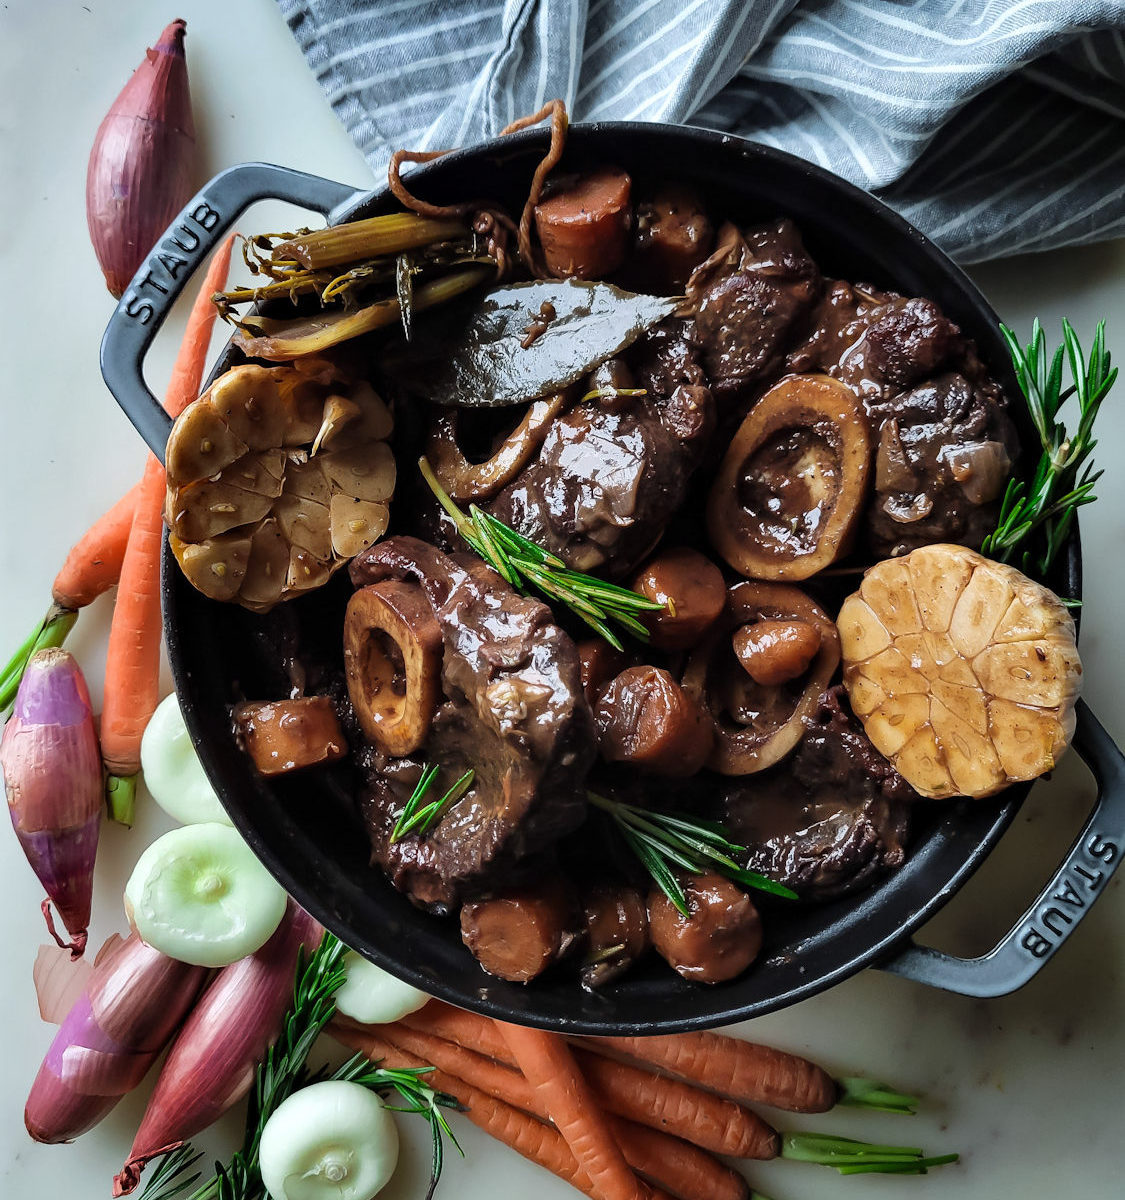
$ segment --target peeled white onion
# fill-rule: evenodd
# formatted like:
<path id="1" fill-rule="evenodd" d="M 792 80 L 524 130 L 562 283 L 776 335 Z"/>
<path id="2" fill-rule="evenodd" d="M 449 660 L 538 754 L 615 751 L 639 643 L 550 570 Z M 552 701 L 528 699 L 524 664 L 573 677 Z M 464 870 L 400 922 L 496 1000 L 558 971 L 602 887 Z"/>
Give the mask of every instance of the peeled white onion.
<path id="1" fill-rule="evenodd" d="M 141 761 L 145 782 L 156 803 L 173 819 L 184 825 L 205 822 L 231 823 L 203 769 L 185 725 L 176 694 L 172 693 L 159 704 L 145 729 L 141 747 Z"/>
<path id="2" fill-rule="evenodd" d="M 397 1128 L 378 1096 L 358 1084 L 329 1080 L 303 1088 L 286 1099 L 269 1118 L 260 1136 L 259 1161 L 262 1180 L 272 1200 L 371 1200 L 389 1181 L 397 1164 L 399 1145 Z"/>
<path id="3" fill-rule="evenodd" d="M 355 951 L 350 951 L 342 961 L 347 973 L 345 981 L 334 997 L 337 1010 L 344 1015 L 364 1024 L 380 1024 L 391 1023 L 423 1007 L 430 998 L 426 993 L 400 980 L 369 961 Z"/>
<path id="4" fill-rule="evenodd" d="M 173 830 L 154 841 L 141 855 L 125 888 L 125 908 L 131 923 L 146 944 L 179 961 L 210 967 L 224 967 L 258 950 L 279 926 L 286 907 L 286 894 L 232 827 L 216 823 L 199 823 Z"/>

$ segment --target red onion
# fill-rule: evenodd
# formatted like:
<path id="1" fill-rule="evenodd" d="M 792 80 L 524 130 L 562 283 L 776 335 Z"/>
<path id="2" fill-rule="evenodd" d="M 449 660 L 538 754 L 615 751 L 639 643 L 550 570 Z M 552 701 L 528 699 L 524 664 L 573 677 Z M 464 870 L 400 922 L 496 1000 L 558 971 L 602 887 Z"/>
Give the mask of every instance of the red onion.
<path id="1" fill-rule="evenodd" d="M 185 21 L 177 20 L 171 23 L 123 88 L 97 132 L 87 168 L 86 202 L 89 233 L 110 292 L 119 299 L 148 252 L 191 196 L 195 137 L 184 48 Z"/>
<path id="2" fill-rule="evenodd" d="M 221 970 L 190 1014 L 168 1054 L 124 1168 L 115 1179 L 113 1196 L 124 1196 L 137 1186 L 143 1166 L 151 1159 L 189 1139 L 214 1122 L 249 1091 L 257 1065 L 280 1032 L 292 998 L 299 949 L 311 952 L 324 934 L 321 926 L 291 900 L 279 929 L 259 951 Z"/>
<path id="3" fill-rule="evenodd" d="M 60 647 L 37 651 L 29 660 L 17 694 L 14 711 L 0 739 L 0 761 L 12 822 L 26 857 L 48 893 L 42 907 L 51 934 L 62 947 L 48 908 L 52 902 L 73 940 L 68 947 L 76 959 L 84 952 L 91 906 L 93 870 L 99 835 L 102 792 L 101 760 L 87 686 L 74 657 Z"/>
<path id="4" fill-rule="evenodd" d="M 96 1125 L 145 1075 L 195 1000 L 208 974 L 207 969 L 176 961 L 153 950 L 135 934 L 95 966 L 90 982 L 61 1025 L 35 1078 L 24 1110 L 25 1126 L 36 1141 L 52 1143 L 68 1141 Z"/>

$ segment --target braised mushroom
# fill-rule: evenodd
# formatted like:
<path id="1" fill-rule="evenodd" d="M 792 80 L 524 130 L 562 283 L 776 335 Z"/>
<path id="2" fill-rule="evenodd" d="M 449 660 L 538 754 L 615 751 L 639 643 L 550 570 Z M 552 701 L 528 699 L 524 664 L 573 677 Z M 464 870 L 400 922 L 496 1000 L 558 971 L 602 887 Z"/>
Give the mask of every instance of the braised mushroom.
<path id="1" fill-rule="evenodd" d="M 805 593 L 790 585 L 751 581 L 735 584 L 728 593 L 726 614 L 711 636 L 690 656 L 682 678 L 683 689 L 710 715 L 715 743 L 705 765 L 728 776 L 752 774 L 775 764 L 792 751 L 801 739 L 805 719 L 813 712 L 840 660 L 840 640 L 834 623 Z M 795 670 L 815 637 L 817 646 L 801 671 Z M 784 623 L 791 636 L 778 638 L 778 628 Z"/>
<path id="2" fill-rule="evenodd" d="M 493 496 L 519 473 L 537 451 L 555 418 L 567 404 L 566 393 L 559 393 L 531 403 L 517 425 L 483 461 L 472 462 L 458 442 L 459 415 L 457 411 L 442 412 L 436 417 L 427 449 L 427 456 L 439 481 L 450 496 L 457 501 L 477 500 Z"/>
<path id="3" fill-rule="evenodd" d="M 735 978 L 751 964 L 761 950 L 763 933 L 759 914 L 747 894 L 730 881 L 716 874 L 688 876 L 682 885 L 690 916 L 684 916 L 663 891 L 654 888 L 649 897 L 649 927 L 653 946 L 677 973 L 692 981 L 713 984 Z"/>
<path id="4" fill-rule="evenodd" d="M 852 390 L 825 375 L 793 375 L 781 380 L 753 407 L 735 435 L 710 492 L 707 509 L 707 529 L 713 545 L 733 568 L 750 579 L 803 580 L 828 566 L 848 551 L 865 499 L 872 452 L 868 421 Z"/>
<path id="5" fill-rule="evenodd" d="M 347 605 L 344 627 L 344 663 L 349 696 L 357 718 L 366 736 L 387 754 L 400 758 L 419 749 L 428 735 L 440 694 L 443 635 L 421 587 L 405 581 L 386 580 L 356 590 Z"/>
<path id="6" fill-rule="evenodd" d="M 341 759 L 347 752 L 347 744 L 331 700 L 326 695 L 271 702 L 249 703 L 238 706 L 233 715 L 241 740 L 260 774 L 274 776 Z"/>
<path id="7" fill-rule="evenodd" d="M 697 644 L 722 613 L 726 599 L 726 586 L 719 568 L 696 550 L 682 547 L 660 552 L 631 580 L 632 589 L 665 607 L 644 616 L 651 643 L 656 648 L 671 650 L 686 649 Z"/>
<path id="8" fill-rule="evenodd" d="M 255 611 L 266 611 L 276 603 L 322 585 L 338 569 L 386 531 L 396 475 L 394 457 L 386 441 L 392 431 L 391 413 L 367 383 L 346 381 L 331 364 L 315 361 L 296 366 L 239 365 L 226 372 L 175 421 L 167 447 L 167 490 L 165 512 L 173 552 L 190 583 L 212 599 L 237 602 Z"/>

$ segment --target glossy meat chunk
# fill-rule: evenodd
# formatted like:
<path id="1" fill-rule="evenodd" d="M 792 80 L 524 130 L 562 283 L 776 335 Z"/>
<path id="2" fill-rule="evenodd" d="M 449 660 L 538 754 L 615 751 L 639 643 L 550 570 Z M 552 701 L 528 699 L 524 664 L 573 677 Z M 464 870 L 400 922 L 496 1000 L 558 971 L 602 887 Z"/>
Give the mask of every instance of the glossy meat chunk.
<path id="1" fill-rule="evenodd" d="M 594 756 L 593 720 L 582 689 L 577 648 L 571 638 L 554 623 L 548 606 L 518 594 L 479 561 L 461 563 L 418 539 L 396 536 L 355 561 L 351 569 L 353 582 L 361 586 L 387 579 L 415 578 L 423 588 L 443 636 L 442 690 L 447 699 L 439 706 L 422 757 L 444 768 L 438 786 L 446 786 L 470 768 L 475 772 L 473 786 L 422 839 L 414 834 L 392 843 L 393 814 L 401 804 L 391 788 L 374 787 L 368 809 L 374 852 L 395 885 L 421 904 L 449 906 L 468 893 L 503 879 L 523 857 L 546 847 L 581 824 L 587 808 L 582 784 Z"/>
<path id="2" fill-rule="evenodd" d="M 698 462 L 713 424 L 711 399 L 693 352 L 688 322 L 667 322 L 645 337 L 630 356 L 635 386 L 648 394 L 636 397 L 612 396 L 576 405 L 552 424 L 537 458 L 488 506 L 495 516 L 564 559 L 574 569 L 619 577 L 627 573 L 649 552 L 685 498 L 689 475 Z"/>
<path id="3" fill-rule="evenodd" d="M 866 516 L 868 540 L 873 554 L 879 558 L 898 555 L 930 542 L 955 542 L 978 548 L 996 523 L 999 503 L 1019 449 L 1014 427 L 1001 405 L 996 385 L 976 386 L 960 373 L 950 371 L 891 399 L 868 406 L 880 430 L 876 455 L 875 494 Z"/>
<path id="4" fill-rule="evenodd" d="M 692 274 L 686 293 L 695 316 L 704 367 L 717 402 L 722 405 L 740 398 L 757 381 L 775 376 L 784 362 L 786 342 L 819 296 L 821 285 L 819 269 L 805 250 L 796 226 L 787 219 L 741 235 L 733 225 L 722 226 L 716 251 Z"/>
<path id="5" fill-rule="evenodd" d="M 910 802 L 919 800 L 917 794 L 872 745 L 852 715 L 841 706 L 841 688 L 828 691 L 811 717 L 799 747 L 788 763 L 726 790 L 723 815 L 734 839 L 750 849 L 746 866 L 790 887 L 804 899 L 824 899 L 850 892 L 905 861 Z"/>

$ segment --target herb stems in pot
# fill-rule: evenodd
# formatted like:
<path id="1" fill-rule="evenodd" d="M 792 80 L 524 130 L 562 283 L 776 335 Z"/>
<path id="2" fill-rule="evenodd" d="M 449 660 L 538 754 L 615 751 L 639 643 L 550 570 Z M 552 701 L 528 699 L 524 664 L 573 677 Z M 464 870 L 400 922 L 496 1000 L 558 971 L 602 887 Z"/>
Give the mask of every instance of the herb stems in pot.
<path id="1" fill-rule="evenodd" d="M 195 139 L 184 45 L 185 21 L 178 19 L 169 24 L 120 92 L 98 129 L 88 164 L 86 186 L 87 223 L 94 248 L 111 294 L 118 299 L 153 245 L 191 196 Z"/>

